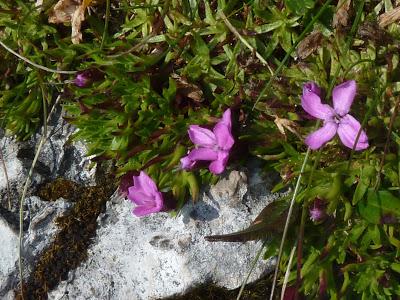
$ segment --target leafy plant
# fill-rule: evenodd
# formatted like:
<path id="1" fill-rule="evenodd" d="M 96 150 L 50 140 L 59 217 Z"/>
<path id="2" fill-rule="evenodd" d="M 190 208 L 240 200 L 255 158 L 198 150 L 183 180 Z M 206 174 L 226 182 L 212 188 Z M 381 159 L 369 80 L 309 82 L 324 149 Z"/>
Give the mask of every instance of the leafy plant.
<path id="1" fill-rule="evenodd" d="M 251 156 L 264 162 L 264 169 L 281 174 L 281 180 L 273 189 L 274 193 L 296 187 L 288 196 L 296 202 L 290 225 L 291 235 L 281 251 L 277 251 L 289 204 L 285 199 L 268 206 L 248 229 L 228 236 L 209 237 L 210 240 L 244 241 L 272 237 L 265 258 L 280 253 L 279 275 L 289 269 L 288 286 L 311 299 L 326 296 L 333 298 L 390 299 L 400 295 L 398 283 L 400 270 L 399 206 L 400 172 L 399 166 L 400 124 L 398 120 L 400 82 L 398 44 L 400 27 L 385 16 L 394 8 L 391 1 L 271 1 L 145 1 L 107 1 L 91 7 L 82 28 L 83 42 L 73 46 L 68 26 L 48 24 L 48 15 L 54 3 L 45 3 L 40 12 L 32 3 L 0 1 L 1 41 L 10 48 L 1 53 L 6 57 L 0 68 L 3 78 L 0 84 L 0 116 L 2 127 L 24 139 L 29 138 L 42 122 L 43 97 L 51 107 L 56 96 L 62 93 L 66 119 L 77 127 L 74 138 L 84 140 L 94 160 L 111 160 L 117 168 L 115 175 L 123 182 L 145 170 L 167 198 L 179 209 L 189 198 L 196 199 L 201 184 L 214 183 L 218 178 L 203 167 L 189 172 L 181 169 L 180 160 L 193 147 L 186 131 L 193 124 L 212 129 L 227 108 L 232 110 L 232 133 L 236 140 L 230 155 L 229 169 L 245 162 Z M 348 80 L 356 80 L 357 90 L 351 113 L 367 132 L 369 147 L 363 152 L 344 147 L 337 137 L 315 152 L 307 148 L 303 139 L 320 125 L 302 109 L 300 99 L 305 82 L 314 82 L 323 89 L 322 101 L 329 105 L 333 87 Z M 309 210 L 315 208 L 315 203 L 323 203 L 321 218 L 309 219 Z M 298 250 L 297 261 L 290 265 L 290 253 L 295 242 Z M 80 70 L 76 76 L 68 75 L 67 70 Z M 18 60 L 10 49 L 24 58 Z"/>

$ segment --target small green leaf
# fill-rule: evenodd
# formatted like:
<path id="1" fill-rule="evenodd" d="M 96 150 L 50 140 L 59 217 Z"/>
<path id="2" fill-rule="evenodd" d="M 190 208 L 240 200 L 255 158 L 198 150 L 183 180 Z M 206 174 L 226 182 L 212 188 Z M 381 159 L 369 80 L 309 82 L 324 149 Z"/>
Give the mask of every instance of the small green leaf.
<path id="1" fill-rule="evenodd" d="M 400 273 L 400 263 L 392 263 L 391 265 L 391 269 L 396 272 L 399 273 Z"/>
<path id="2" fill-rule="evenodd" d="M 304 14 L 307 10 L 313 8 L 314 6 L 314 2 L 316 1 L 310 0 L 284 0 L 286 7 L 290 10 L 295 14 L 300 15 Z"/>
<path id="3" fill-rule="evenodd" d="M 390 192 L 385 190 L 376 192 L 372 189 L 369 189 L 367 199 L 358 203 L 358 210 L 361 216 L 362 217 L 369 222 L 374 224 L 391 223 L 397 223 L 400 216 L 400 199 L 391 194 Z"/>

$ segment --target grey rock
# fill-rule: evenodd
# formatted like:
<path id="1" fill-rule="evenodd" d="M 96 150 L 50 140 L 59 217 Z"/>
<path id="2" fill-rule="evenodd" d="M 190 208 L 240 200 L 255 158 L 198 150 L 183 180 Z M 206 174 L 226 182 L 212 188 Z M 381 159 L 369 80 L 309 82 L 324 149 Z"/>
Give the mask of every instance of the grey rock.
<path id="1" fill-rule="evenodd" d="M 41 151 L 32 176 L 30 187 L 27 194 L 40 184 L 61 177 L 83 184 L 94 184 L 94 178 L 95 168 L 90 169 L 90 157 L 86 157 L 86 148 L 83 143 L 70 141 L 71 136 L 75 129 L 63 119 L 63 111 L 59 108 L 49 122 L 48 131 L 48 138 Z M 1 135 L 0 143 L 6 171 L 1 163 L 0 166 L 0 194 L 2 201 L 1 203 L 3 207 L 8 207 L 8 198 L 13 199 L 12 206 L 15 212 L 18 208 L 18 200 L 35 155 L 36 150 L 41 137 L 41 134 L 36 134 L 30 140 L 23 142 L 18 141 L 13 137 Z M 5 171 L 9 179 L 7 180 Z"/>
<path id="2" fill-rule="evenodd" d="M 122 201 L 115 195 L 113 201 L 108 202 L 106 212 L 98 218 L 99 226 L 96 239 L 89 250 L 89 259 L 77 269 L 70 272 L 68 280 L 61 282 L 55 290 L 49 293 L 49 299 L 154 299 L 183 293 L 188 289 L 205 282 L 211 282 L 230 289 L 237 288 L 245 277 L 256 254 L 261 246 L 261 242 L 233 243 L 211 243 L 204 240 L 204 236 L 208 235 L 229 233 L 246 228 L 274 196 L 265 191 L 263 194 L 253 193 L 252 189 L 258 190 L 260 185 L 265 185 L 265 180 L 249 186 L 245 172 L 233 171 L 226 177 L 221 179 L 218 184 L 202 192 L 200 199 L 197 203 L 190 202 L 185 205 L 179 216 L 173 217 L 166 213 L 160 213 L 141 218 L 134 217 L 131 212 L 133 205 L 128 201 Z M 272 269 L 272 261 L 260 261 L 250 277 L 250 282 L 255 280 Z"/>
<path id="3" fill-rule="evenodd" d="M 30 219 L 28 231 L 24 238 L 23 248 L 24 250 L 23 258 L 29 261 L 34 261 L 41 253 L 50 242 L 51 242 L 58 231 L 58 228 L 54 221 L 59 217 L 65 214 L 72 205 L 66 200 L 60 197 L 57 201 L 51 202 L 42 201 L 39 197 L 33 196 L 27 199 L 29 209 Z"/>
<path id="4" fill-rule="evenodd" d="M 48 138 L 41 151 L 33 173 L 24 204 L 24 224 L 23 253 L 24 277 L 28 276 L 38 256 L 45 247 L 52 241 L 57 229 L 53 222 L 56 217 L 64 213 L 69 208 L 70 204 L 61 199 L 55 202 L 45 202 L 31 195 L 38 185 L 55 179 L 60 176 L 86 185 L 94 183 L 95 168 L 89 169 L 90 160 L 86 155 L 86 149 L 83 143 L 71 143 L 70 138 L 75 129 L 63 119 L 63 112 L 59 107 L 48 124 Z M 17 286 L 19 279 L 16 261 L 18 257 L 18 239 L 16 235 L 19 228 L 19 199 L 34 157 L 41 135 L 37 134 L 27 141 L 18 141 L 15 137 L 7 136 L 1 130 L 0 135 L 0 146 L 2 157 L 0 168 L 0 282 L 0 299 L 6 298 L 6 293 Z"/>
<path id="5" fill-rule="evenodd" d="M 39 197 L 32 196 L 26 199 L 26 205 L 27 209 L 26 218 L 29 219 L 29 226 L 23 238 L 23 246 L 22 250 L 24 277 L 26 279 L 33 269 L 38 258 L 44 249 L 52 242 L 58 231 L 58 229 L 54 222 L 56 218 L 64 214 L 70 208 L 71 204 L 64 199 L 61 198 L 53 202 L 42 201 Z M 13 290 L 18 286 L 20 280 L 19 275 L 19 271 L 17 262 L 19 253 L 19 241 L 18 234 L 0 215 L 0 246 L 0 299 L 14 299 L 9 295 L 13 294 Z"/>
<path id="6" fill-rule="evenodd" d="M 18 234 L 4 219 L 0 217 L 0 285 L 7 280 L 9 274 L 14 270 L 16 262 L 18 258 L 18 244 L 19 246 Z"/>

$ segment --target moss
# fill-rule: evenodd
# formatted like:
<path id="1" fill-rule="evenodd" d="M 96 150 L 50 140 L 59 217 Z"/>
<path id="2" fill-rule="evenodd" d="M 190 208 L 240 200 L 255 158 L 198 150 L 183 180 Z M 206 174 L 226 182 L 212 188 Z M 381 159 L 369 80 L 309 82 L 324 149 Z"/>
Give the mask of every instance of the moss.
<path id="1" fill-rule="evenodd" d="M 98 215 L 103 211 L 105 204 L 112 194 L 116 187 L 112 179 L 105 180 L 107 184 L 102 183 L 100 186 L 83 187 L 73 182 L 61 179 L 59 179 L 51 183 L 46 185 L 37 193 L 46 200 L 53 201 L 60 197 L 73 199 L 77 203 L 67 214 L 56 219 L 56 223 L 59 228 L 59 232 L 52 243 L 46 248 L 36 264 L 33 271 L 30 276 L 24 284 L 24 299 L 47 299 L 47 292 L 56 287 L 60 281 L 67 279 L 68 272 L 78 267 L 81 263 L 87 259 L 87 250 L 93 239 L 96 233 Z M 22 299 L 18 290 L 16 299 Z"/>
<path id="2" fill-rule="evenodd" d="M 78 199 L 81 194 L 81 192 L 84 188 L 74 182 L 61 178 L 57 178 L 54 182 L 47 183 L 39 188 L 37 195 L 42 199 L 46 201 L 55 201 L 61 197 L 70 201 L 74 202 Z"/>

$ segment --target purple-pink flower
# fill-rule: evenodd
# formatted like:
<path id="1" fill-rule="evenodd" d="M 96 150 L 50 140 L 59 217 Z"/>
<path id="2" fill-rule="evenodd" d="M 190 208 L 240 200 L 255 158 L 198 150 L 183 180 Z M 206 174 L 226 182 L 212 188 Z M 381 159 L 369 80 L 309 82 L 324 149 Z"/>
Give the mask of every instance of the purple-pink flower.
<path id="1" fill-rule="evenodd" d="M 326 203 L 322 200 L 318 198 L 314 201 L 312 208 L 309 209 L 310 219 L 314 222 L 318 222 L 322 220 L 326 217 Z"/>
<path id="2" fill-rule="evenodd" d="M 361 128 L 360 124 L 354 117 L 349 114 L 350 108 L 353 102 L 356 92 L 356 82 L 353 80 L 349 80 L 335 87 L 332 92 L 333 108 L 326 104 L 321 104 L 320 93 L 320 89 L 314 82 L 306 83 L 303 87 L 303 94 L 301 98 L 301 103 L 304 110 L 313 117 L 323 120 L 323 126 L 319 129 L 307 136 L 305 142 L 310 148 L 314 150 L 319 148 L 332 139 L 337 133 L 340 139 L 345 146 L 352 149 L 355 143 L 357 135 Z M 354 150 L 364 150 L 369 146 L 368 142 L 368 138 L 364 130 L 362 130 Z"/>
<path id="3" fill-rule="evenodd" d="M 212 131 L 197 125 L 190 125 L 188 132 L 190 140 L 195 144 L 196 148 L 190 151 L 189 154 L 181 159 L 181 167 L 186 170 L 192 169 L 197 161 L 211 161 L 209 168 L 210 171 L 215 174 L 219 174 L 224 171 L 229 157 L 229 153 L 234 143 L 234 139 L 231 132 L 231 110 L 227 109 L 223 114 L 222 118 L 214 127 Z"/>
<path id="4" fill-rule="evenodd" d="M 90 75 L 89 72 L 85 71 L 84 72 L 78 73 L 73 81 L 76 86 L 81 87 L 85 87 L 89 85 L 91 81 Z"/>
<path id="5" fill-rule="evenodd" d="M 128 187 L 128 198 L 138 206 L 133 209 L 133 214 L 140 217 L 153 213 L 160 212 L 163 208 L 164 201 L 161 193 L 154 182 L 145 172 L 141 171 L 139 176 L 133 176 L 134 186 Z"/>

